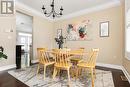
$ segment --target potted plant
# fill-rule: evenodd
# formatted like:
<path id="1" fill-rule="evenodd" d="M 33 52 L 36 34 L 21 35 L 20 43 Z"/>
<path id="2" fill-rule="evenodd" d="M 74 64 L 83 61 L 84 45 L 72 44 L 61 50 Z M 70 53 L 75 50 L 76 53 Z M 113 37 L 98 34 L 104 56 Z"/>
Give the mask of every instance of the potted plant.
<path id="1" fill-rule="evenodd" d="M 58 37 L 60 38 L 55 38 L 55 40 L 59 46 L 59 49 L 62 49 L 63 48 L 64 40 L 65 39 L 67 38 L 64 38 L 61 34 L 61 36 Z"/>
<path id="2" fill-rule="evenodd" d="M 7 55 L 3 53 L 4 49 L 1 45 L 0 48 L 0 59 L 5 58 L 3 59 L 7 59 Z"/>

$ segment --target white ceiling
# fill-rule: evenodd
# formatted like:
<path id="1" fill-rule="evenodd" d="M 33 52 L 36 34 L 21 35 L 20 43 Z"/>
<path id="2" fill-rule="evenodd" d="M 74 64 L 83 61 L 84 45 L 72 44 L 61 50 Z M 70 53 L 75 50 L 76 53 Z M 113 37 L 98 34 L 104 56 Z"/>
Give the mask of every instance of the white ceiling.
<path id="1" fill-rule="evenodd" d="M 56 12 L 59 12 L 60 7 L 63 6 L 64 9 L 63 14 L 64 16 L 69 15 L 73 13 L 74 13 L 84 10 L 98 6 L 108 4 L 106 3 L 110 3 L 119 2 L 121 0 L 55 0 L 55 6 Z M 43 5 L 45 6 L 48 12 L 51 10 L 50 4 L 52 3 L 52 0 L 16 0 L 21 3 L 22 3 L 27 6 L 34 9 L 35 10 L 41 13 L 42 11 L 42 9 L 41 9 Z"/>
<path id="2" fill-rule="evenodd" d="M 32 31 L 32 25 L 33 27 L 32 23 L 33 19 L 32 17 L 22 13 L 16 12 L 16 30 L 18 31 L 31 33 Z"/>

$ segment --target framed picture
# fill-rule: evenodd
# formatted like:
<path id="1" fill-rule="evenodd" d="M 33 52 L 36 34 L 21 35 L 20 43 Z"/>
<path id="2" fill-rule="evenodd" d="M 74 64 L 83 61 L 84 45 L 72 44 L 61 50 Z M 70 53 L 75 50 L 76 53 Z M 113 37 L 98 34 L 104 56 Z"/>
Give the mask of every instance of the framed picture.
<path id="1" fill-rule="evenodd" d="M 109 37 L 109 21 L 105 21 L 107 22 L 100 22 L 100 32 L 99 30 L 100 34 L 100 37 Z"/>
<path id="2" fill-rule="evenodd" d="M 92 32 L 90 20 L 86 19 L 84 20 L 81 21 L 81 22 L 74 24 L 68 24 L 66 29 L 67 35 L 67 40 L 70 41 L 84 41 L 91 40 L 93 35 L 92 36 Z"/>
<path id="3" fill-rule="evenodd" d="M 62 29 L 57 29 L 57 38 L 59 38 L 62 34 Z"/>
<path id="4" fill-rule="evenodd" d="M 6 0 L 7 1 L 1 1 L 1 14 L 13 14 L 14 12 L 14 1 L 10 1 Z"/>

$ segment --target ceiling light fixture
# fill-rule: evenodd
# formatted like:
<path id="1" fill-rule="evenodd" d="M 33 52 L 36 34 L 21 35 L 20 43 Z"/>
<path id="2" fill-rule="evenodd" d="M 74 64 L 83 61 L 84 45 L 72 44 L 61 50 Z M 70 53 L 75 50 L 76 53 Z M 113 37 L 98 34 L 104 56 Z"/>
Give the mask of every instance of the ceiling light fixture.
<path id="1" fill-rule="evenodd" d="M 61 17 L 63 15 L 62 11 L 63 13 L 63 9 L 61 5 L 60 12 L 58 13 L 56 13 L 55 9 L 54 0 L 53 0 L 51 5 L 50 5 L 52 8 L 51 12 L 48 13 L 45 7 L 44 8 L 44 4 L 42 8 L 44 13 L 46 17 L 48 17 L 52 15 L 53 19 L 56 17 Z"/>

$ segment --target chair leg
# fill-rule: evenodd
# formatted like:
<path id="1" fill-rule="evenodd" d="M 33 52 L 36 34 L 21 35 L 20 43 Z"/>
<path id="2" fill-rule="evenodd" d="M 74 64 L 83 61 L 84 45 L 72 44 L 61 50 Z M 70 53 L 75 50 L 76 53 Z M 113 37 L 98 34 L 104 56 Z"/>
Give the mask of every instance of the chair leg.
<path id="1" fill-rule="evenodd" d="M 57 75 L 60 75 L 60 69 L 56 69 L 57 71 Z"/>
<path id="2" fill-rule="evenodd" d="M 94 67 L 93 71 L 94 69 L 94 75 L 96 80 L 96 69 Z"/>
<path id="3" fill-rule="evenodd" d="M 44 64 L 44 79 L 45 81 L 46 73 L 46 66 Z"/>
<path id="4" fill-rule="evenodd" d="M 91 70 L 91 77 L 92 83 L 92 87 L 94 87 L 94 79 L 93 72 L 93 68 L 91 68 L 90 72 Z"/>
<path id="5" fill-rule="evenodd" d="M 70 72 L 68 68 L 67 72 L 68 76 L 68 86 L 70 87 Z"/>
<path id="6" fill-rule="evenodd" d="M 76 79 L 79 77 L 80 67 L 77 67 L 76 74 Z"/>
<path id="7" fill-rule="evenodd" d="M 83 69 L 80 67 L 79 66 L 78 72 L 78 76 L 81 76 L 82 72 Z"/>
<path id="8" fill-rule="evenodd" d="M 37 74 L 39 73 L 40 65 L 38 63 Z"/>
<path id="9" fill-rule="evenodd" d="M 53 75 L 53 80 L 57 74 L 57 70 L 55 66 L 54 68 Z"/>

